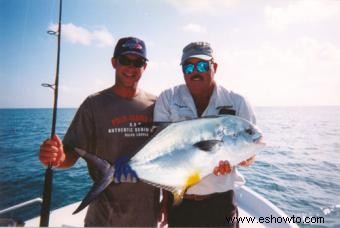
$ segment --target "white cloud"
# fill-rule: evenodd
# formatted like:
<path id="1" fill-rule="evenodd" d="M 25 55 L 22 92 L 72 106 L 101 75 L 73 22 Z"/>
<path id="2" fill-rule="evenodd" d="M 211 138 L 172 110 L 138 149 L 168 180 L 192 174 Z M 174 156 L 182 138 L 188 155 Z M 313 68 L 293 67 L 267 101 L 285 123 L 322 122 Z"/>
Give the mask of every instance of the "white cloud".
<path id="1" fill-rule="evenodd" d="M 102 29 L 93 31 L 93 40 L 97 41 L 100 46 L 107 46 L 112 47 L 114 44 L 114 39 L 110 32 L 105 28 Z"/>
<path id="2" fill-rule="evenodd" d="M 340 75 L 340 49 L 333 44 L 306 37 L 297 40 L 295 44 L 289 47 L 277 47 L 271 43 L 267 43 L 255 49 L 224 49 L 224 53 L 217 57 L 220 66 L 216 78 L 219 82 L 229 88 L 246 95 L 257 105 L 340 105 L 338 99 L 339 95 L 340 79 L 337 75 Z"/>
<path id="3" fill-rule="evenodd" d="M 182 27 L 182 30 L 188 32 L 201 33 L 206 32 L 206 28 L 200 25 L 192 23 L 190 23 Z"/>
<path id="4" fill-rule="evenodd" d="M 229 1 L 223 0 L 212 0 L 214 1 L 208 0 L 168 0 L 168 4 L 169 3 L 175 7 L 179 12 L 186 13 L 201 13 L 199 12 L 208 13 L 214 13 L 218 10 L 227 8 L 232 7 L 238 4 L 239 0 L 227 0 Z"/>
<path id="5" fill-rule="evenodd" d="M 67 23 L 69 24 L 63 24 L 62 27 L 62 38 L 65 40 L 74 44 L 78 43 L 84 45 L 92 45 L 92 44 L 100 46 L 108 46 L 112 47 L 114 43 L 114 39 L 110 32 L 105 28 L 97 29 L 99 30 L 90 31 L 80 26 L 77 26 L 71 23 Z M 49 26 L 49 30 L 57 31 L 58 26 L 57 24 L 53 24 Z"/>
<path id="6" fill-rule="evenodd" d="M 289 25 L 293 24 L 310 23 L 314 23 L 326 20 L 340 21 L 340 1 L 320 0 L 302 0 L 300 1 L 293 1 L 285 7 L 279 7 L 265 6 L 265 14 L 267 21 L 269 27 L 275 30 L 281 31 L 286 29 Z"/>

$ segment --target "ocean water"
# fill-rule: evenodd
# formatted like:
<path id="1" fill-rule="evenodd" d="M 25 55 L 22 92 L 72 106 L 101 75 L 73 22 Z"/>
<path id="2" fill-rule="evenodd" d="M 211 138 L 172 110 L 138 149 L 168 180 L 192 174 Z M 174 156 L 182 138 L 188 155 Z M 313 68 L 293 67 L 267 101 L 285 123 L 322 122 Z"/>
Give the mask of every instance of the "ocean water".
<path id="1" fill-rule="evenodd" d="M 259 107 L 255 109 L 258 121 L 257 125 L 261 128 L 264 133 L 267 144 L 266 148 L 257 156 L 257 160 L 251 167 L 239 169 L 246 177 L 246 185 L 262 195 L 283 210 L 290 216 L 309 217 L 323 217 L 326 223 L 311 224 L 302 226 L 325 227 L 340 227 L 340 107 Z M 0 210 L 16 204 L 42 195 L 43 181 L 45 169 L 38 160 L 38 152 L 40 143 L 50 135 L 52 109 L 0 109 Z M 52 208 L 57 208 L 82 199 L 90 188 L 91 182 L 88 176 L 85 162 L 80 159 L 75 166 L 67 170 L 55 170 L 53 183 Z M 60 136 L 64 135 L 77 109 L 58 109 L 57 132 Z M 36 204 L 28 209 L 24 208 L 16 213 L 12 212 L 0 216 L 20 218 L 24 220 L 39 214 L 40 205 Z"/>

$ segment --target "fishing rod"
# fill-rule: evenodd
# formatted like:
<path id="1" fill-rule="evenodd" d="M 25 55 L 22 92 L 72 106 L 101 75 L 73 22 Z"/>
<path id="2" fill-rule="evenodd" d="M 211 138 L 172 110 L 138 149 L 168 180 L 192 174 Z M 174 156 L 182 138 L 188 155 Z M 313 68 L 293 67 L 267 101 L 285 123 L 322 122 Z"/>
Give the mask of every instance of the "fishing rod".
<path id="1" fill-rule="evenodd" d="M 55 134 L 56 125 L 57 111 L 58 94 L 59 78 L 59 74 L 60 52 L 61 29 L 62 2 L 62 0 L 59 0 L 59 13 L 58 30 L 57 32 L 53 31 L 48 31 L 48 34 L 57 35 L 58 39 L 57 54 L 57 61 L 56 70 L 55 81 L 54 85 L 43 83 L 42 86 L 52 88 L 54 91 L 54 98 L 53 115 L 51 131 L 51 139 Z M 53 176 L 53 172 L 52 165 L 50 162 L 45 172 L 44 186 L 43 193 L 43 200 L 41 208 L 40 217 L 40 227 L 45 227 L 49 226 L 49 221 L 51 201 L 52 190 Z"/>

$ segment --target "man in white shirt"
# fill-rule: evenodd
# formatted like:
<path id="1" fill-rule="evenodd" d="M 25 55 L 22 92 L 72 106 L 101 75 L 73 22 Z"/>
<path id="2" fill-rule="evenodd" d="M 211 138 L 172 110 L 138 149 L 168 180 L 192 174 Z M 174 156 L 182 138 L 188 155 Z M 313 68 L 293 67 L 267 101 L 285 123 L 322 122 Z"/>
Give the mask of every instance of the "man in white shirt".
<path id="1" fill-rule="evenodd" d="M 183 50 L 181 62 L 182 69 L 184 76 L 185 84 L 180 85 L 162 92 L 156 102 L 154 113 L 154 121 L 159 122 L 172 122 L 202 117 L 211 115 L 226 114 L 239 116 L 246 119 L 255 124 L 256 122 L 254 111 L 246 99 L 242 96 L 226 89 L 216 83 L 214 78 L 218 65 L 215 60 L 213 55 L 213 51 L 209 43 L 203 42 L 194 42 L 187 45 Z M 171 207 L 171 199 L 168 203 L 166 200 L 171 195 L 164 191 L 164 205 L 166 205 L 168 214 L 167 218 L 169 226 L 189 226 L 193 227 L 204 226 L 225 226 L 238 227 L 237 222 L 229 224 L 226 218 L 237 217 L 237 207 L 235 203 L 233 188 L 244 184 L 244 177 L 237 171 L 236 167 L 230 167 L 228 161 L 221 161 L 219 165 L 213 170 L 211 174 L 204 178 L 198 183 L 188 188 L 181 204 Z M 239 165 L 248 166 L 255 160 L 253 156 Z"/>

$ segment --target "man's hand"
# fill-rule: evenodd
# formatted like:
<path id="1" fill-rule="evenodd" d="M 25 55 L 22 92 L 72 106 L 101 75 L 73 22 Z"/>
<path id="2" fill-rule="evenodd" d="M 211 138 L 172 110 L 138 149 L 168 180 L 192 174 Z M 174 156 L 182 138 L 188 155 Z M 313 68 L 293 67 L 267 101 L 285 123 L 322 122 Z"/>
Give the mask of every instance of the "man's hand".
<path id="1" fill-rule="evenodd" d="M 61 165 L 65 160 L 65 155 L 62 142 L 58 136 L 59 135 L 55 135 L 51 138 L 53 139 L 48 139 L 43 142 L 40 147 L 39 158 L 42 163 L 47 166 L 50 165 L 57 167 Z"/>
<path id="2" fill-rule="evenodd" d="M 231 172 L 232 168 L 227 160 L 225 161 L 220 161 L 218 166 L 215 167 L 213 171 L 214 175 L 216 176 L 229 174 Z"/>
<path id="3" fill-rule="evenodd" d="M 135 183 L 139 180 L 137 175 L 135 171 L 133 170 L 132 169 L 128 163 L 128 159 L 129 160 L 127 157 L 123 156 L 123 157 L 118 159 L 115 163 L 114 165 L 115 165 L 114 179 L 115 183 Z"/>
<path id="4" fill-rule="evenodd" d="M 213 172 L 216 176 L 229 174 L 231 172 L 232 168 L 232 167 L 227 160 L 225 161 L 220 161 L 218 166 L 215 167 Z M 247 167 L 253 164 L 255 160 L 255 154 L 254 156 L 246 160 L 239 163 L 240 166 Z"/>
<path id="5" fill-rule="evenodd" d="M 239 163 L 239 165 L 244 167 L 248 167 L 254 163 L 255 159 L 255 154 L 254 156 L 246 160 Z"/>

